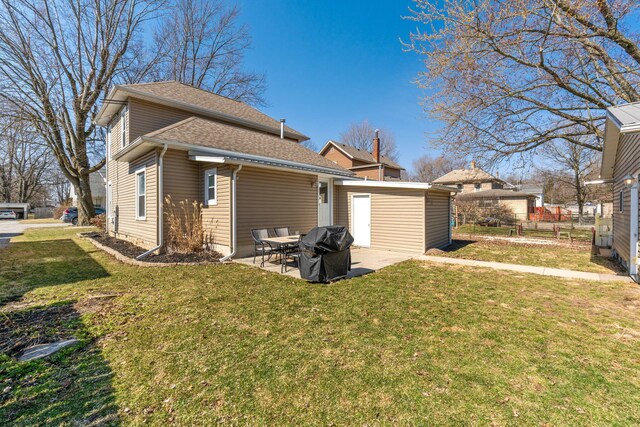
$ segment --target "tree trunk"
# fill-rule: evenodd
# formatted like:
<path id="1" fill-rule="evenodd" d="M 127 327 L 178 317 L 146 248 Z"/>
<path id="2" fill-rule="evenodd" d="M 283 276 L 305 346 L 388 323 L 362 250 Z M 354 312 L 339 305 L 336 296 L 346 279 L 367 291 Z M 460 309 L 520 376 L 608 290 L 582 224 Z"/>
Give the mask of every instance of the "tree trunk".
<path id="1" fill-rule="evenodd" d="M 78 224 L 83 226 L 90 225 L 90 219 L 95 216 L 95 209 L 91 195 L 90 182 L 90 174 L 79 175 L 77 182 L 73 182 L 74 188 L 77 196 Z"/>

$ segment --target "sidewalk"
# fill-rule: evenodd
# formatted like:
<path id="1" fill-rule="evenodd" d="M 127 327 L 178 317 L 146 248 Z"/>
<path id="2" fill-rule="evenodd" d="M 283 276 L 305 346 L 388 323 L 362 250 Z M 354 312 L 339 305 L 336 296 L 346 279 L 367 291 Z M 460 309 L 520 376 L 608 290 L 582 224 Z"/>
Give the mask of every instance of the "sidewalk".
<path id="1" fill-rule="evenodd" d="M 625 275 L 605 274 L 567 270 L 535 266 L 522 265 L 494 262 L 482 261 L 444 257 L 424 255 L 417 258 L 418 259 L 437 263 L 463 265 L 474 267 L 481 267 L 525 273 L 540 274 L 538 275 L 566 278 L 601 281 L 615 281 L 634 282 L 631 278 Z"/>

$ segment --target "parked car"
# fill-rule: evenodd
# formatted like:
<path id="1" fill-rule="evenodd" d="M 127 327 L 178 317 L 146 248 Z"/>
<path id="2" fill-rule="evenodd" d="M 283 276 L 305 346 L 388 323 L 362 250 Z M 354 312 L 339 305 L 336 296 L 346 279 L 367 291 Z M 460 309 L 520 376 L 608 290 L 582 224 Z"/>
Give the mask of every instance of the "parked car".
<path id="1" fill-rule="evenodd" d="M 61 220 L 66 223 L 71 223 L 76 226 L 78 222 L 78 212 L 77 207 L 70 207 L 64 211 L 63 216 L 62 214 Z M 106 209 L 100 208 L 95 208 L 96 215 L 104 214 Z"/>
<path id="2" fill-rule="evenodd" d="M 0 210 L 0 219 L 13 219 L 13 220 L 17 219 L 17 217 L 16 213 L 12 210 Z"/>
<path id="3" fill-rule="evenodd" d="M 477 224 L 481 226 L 494 227 L 498 227 L 500 224 L 500 220 L 496 218 L 492 217 L 488 217 L 480 219 L 477 223 Z"/>

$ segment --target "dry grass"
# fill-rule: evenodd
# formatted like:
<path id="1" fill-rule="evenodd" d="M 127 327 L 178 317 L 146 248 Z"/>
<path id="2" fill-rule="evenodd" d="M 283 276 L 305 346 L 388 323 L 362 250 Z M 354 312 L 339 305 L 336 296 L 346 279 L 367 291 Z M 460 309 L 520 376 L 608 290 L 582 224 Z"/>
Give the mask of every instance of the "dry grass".
<path id="1" fill-rule="evenodd" d="M 213 243 L 212 233 L 207 233 L 203 220 L 203 204 L 199 202 L 185 200 L 181 201 L 176 205 L 169 195 L 165 199 L 166 213 L 169 227 L 168 232 L 168 238 L 164 248 L 170 253 L 181 253 L 200 252 L 210 248 Z"/>

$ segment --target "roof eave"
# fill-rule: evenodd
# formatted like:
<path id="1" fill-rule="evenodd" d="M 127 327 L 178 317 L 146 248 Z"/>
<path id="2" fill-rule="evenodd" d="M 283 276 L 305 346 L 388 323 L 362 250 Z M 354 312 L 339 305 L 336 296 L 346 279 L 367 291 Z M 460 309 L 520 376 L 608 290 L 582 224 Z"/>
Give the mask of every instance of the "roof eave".
<path id="1" fill-rule="evenodd" d="M 268 157 L 248 154 L 184 143 L 179 141 L 145 136 L 141 136 L 125 148 L 112 157 L 117 161 L 131 161 L 153 148 L 166 145 L 171 148 L 220 156 L 232 160 L 231 163 L 238 162 L 244 162 L 256 164 L 270 165 L 287 169 L 300 170 L 331 176 L 346 178 L 354 176 L 349 170 L 342 171 L 320 166 Z"/>

